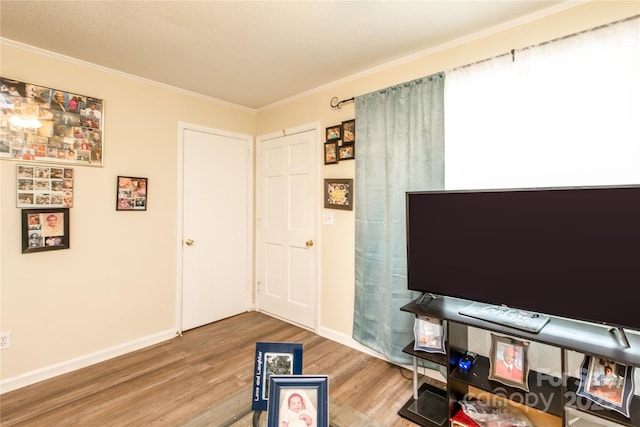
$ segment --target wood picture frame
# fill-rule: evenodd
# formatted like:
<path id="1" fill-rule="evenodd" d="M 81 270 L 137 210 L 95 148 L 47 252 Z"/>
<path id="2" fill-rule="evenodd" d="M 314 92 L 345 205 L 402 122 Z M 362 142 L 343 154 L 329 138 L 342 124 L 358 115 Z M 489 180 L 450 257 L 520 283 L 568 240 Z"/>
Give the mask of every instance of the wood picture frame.
<path id="1" fill-rule="evenodd" d="M 324 144 L 324 164 L 335 164 L 339 162 L 338 155 L 338 141 L 329 141 Z"/>
<path id="2" fill-rule="evenodd" d="M 634 367 L 622 364 L 596 357 L 585 355 L 581 368 L 581 374 L 580 383 L 577 394 L 590 400 L 605 408 L 618 412 L 628 418 L 630 417 L 630 407 L 634 392 L 635 387 L 634 382 Z"/>
<path id="3" fill-rule="evenodd" d="M 529 391 L 528 380 L 529 367 L 528 364 L 528 356 L 529 342 L 521 341 L 514 338 L 491 334 L 490 367 L 490 373 L 488 379 L 500 382 L 506 385 Z"/>
<path id="4" fill-rule="evenodd" d="M 328 400 L 328 375 L 294 375 L 292 376 L 272 376 L 270 380 L 271 398 L 269 398 L 267 427 L 280 427 L 284 425 L 294 425 L 295 420 L 305 419 L 307 425 L 319 427 L 329 427 Z"/>
<path id="5" fill-rule="evenodd" d="M 259 411 L 267 410 L 269 398 L 270 380 L 271 376 L 276 375 L 298 375 L 302 374 L 303 352 L 303 343 L 272 342 L 257 342 L 255 351 L 254 374 L 254 381 L 252 401 L 252 410 Z"/>
<path id="6" fill-rule="evenodd" d="M 340 124 L 336 125 L 330 126 L 326 128 L 326 138 L 325 136 L 326 141 L 331 141 L 335 140 L 337 141 L 342 139 L 342 126 L 343 125 Z"/>
<path id="7" fill-rule="evenodd" d="M 342 145 L 338 147 L 338 159 L 339 161 L 348 160 L 354 160 L 355 158 L 355 144 L 353 143 L 343 143 Z"/>
<path id="8" fill-rule="evenodd" d="M 55 250 L 70 248 L 70 243 L 69 208 L 47 208 L 45 209 L 22 209 L 22 253 L 28 253 Z"/>
<path id="9" fill-rule="evenodd" d="M 353 193 L 354 189 L 353 184 L 353 179 L 332 179 L 324 179 L 324 207 L 326 208 L 346 210 L 353 210 Z"/>
<path id="10" fill-rule="evenodd" d="M 104 100 L 98 98 L 8 78 L 0 77 L 0 106 L 0 133 L 8 136 L 0 141 L 0 159 L 5 160 L 42 162 L 60 164 L 102 167 L 104 158 Z"/>
<path id="11" fill-rule="evenodd" d="M 123 176 L 117 176 L 116 207 L 116 211 L 146 211 L 147 207 L 148 193 L 148 179 L 146 178 Z"/>
<path id="12" fill-rule="evenodd" d="M 354 143 L 356 142 L 356 138 L 355 119 L 350 119 L 352 120 L 342 121 L 342 138 L 343 144 Z"/>

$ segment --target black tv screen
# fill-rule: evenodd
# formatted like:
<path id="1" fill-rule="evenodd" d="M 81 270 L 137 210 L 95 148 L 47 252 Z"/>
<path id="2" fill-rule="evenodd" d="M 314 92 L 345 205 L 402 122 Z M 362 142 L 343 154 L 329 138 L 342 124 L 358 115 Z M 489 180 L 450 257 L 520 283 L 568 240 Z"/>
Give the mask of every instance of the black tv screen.
<path id="1" fill-rule="evenodd" d="M 498 305 L 545 314 L 640 330 L 640 301 L 635 295 L 640 287 L 640 186 L 503 190 L 476 190 L 407 192 L 407 247 L 408 287 L 412 290 Z"/>

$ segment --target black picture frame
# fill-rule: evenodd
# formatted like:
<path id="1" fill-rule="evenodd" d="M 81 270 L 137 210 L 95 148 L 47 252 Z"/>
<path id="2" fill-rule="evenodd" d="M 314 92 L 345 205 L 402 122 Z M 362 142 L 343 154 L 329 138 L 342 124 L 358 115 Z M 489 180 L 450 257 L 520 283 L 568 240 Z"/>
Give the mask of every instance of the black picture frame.
<path id="1" fill-rule="evenodd" d="M 343 125 L 340 124 L 336 125 L 330 126 L 326 128 L 326 138 L 325 136 L 326 141 L 334 141 L 332 140 L 338 141 L 342 139 L 342 126 Z"/>
<path id="2" fill-rule="evenodd" d="M 514 338 L 491 334 L 490 367 L 490 374 L 488 379 L 500 382 L 506 385 L 524 390 L 529 392 L 528 377 L 529 372 L 528 357 L 529 342 L 518 340 Z"/>
<path id="3" fill-rule="evenodd" d="M 127 176 L 117 176 L 116 197 L 116 211 L 147 211 L 148 191 L 148 178 L 133 177 Z"/>
<path id="4" fill-rule="evenodd" d="M 347 210 L 353 210 L 353 194 L 354 192 L 353 179 L 324 179 L 324 208 Z"/>
<path id="5" fill-rule="evenodd" d="M 596 357 L 585 355 L 581 368 L 581 374 L 580 383 L 577 394 L 590 400 L 605 408 L 615 411 L 629 418 L 631 401 L 634 394 L 634 367 L 622 364 Z"/>
<path id="6" fill-rule="evenodd" d="M 354 160 L 355 158 L 355 144 L 353 143 L 343 143 L 338 149 L 338 159 L 339 161 L 348 160 Z"/>
<path id="7" fill-rule="evenodd" d="M 277 342 L 257 342 L 255 351 L 254 374 L 254 381 L 252 401 L 252 410 L 259 411 L 267 410 L 269 398 L 270 380 L 271 376 L 276 375 L 298 375 L 302 374 L 303 355 L 303 347 L 302 343 Z"/>
<path id="8" fill-rule="evenodd" d="M 22 253 L 27 253 L 66 249 L 70 248 L 69 208 L 48 208 L 44 209 L 22 209 Z"/>
<path id="9" fill-rule="evenodd" d="M 269 398 L 267 427 L 281 427 L 289 414 L 296 417 L 303 415 L 312 418 L 310 425 L 318 427 L 329 427 L 328 400 L 328 375 L 294 375 L 292 376 L 272 376 L 270 380 L 271 398 Z M 295 400 L 302 402 L 304 407 L 292 415 L 288 411 L 290 404 Z"/>
<path id="10" fill-rule="evenodd" d="M 342 138 L 343 144 L 356 143 L 356 138 L 355 119 L 350 120 L 344 121 L 342 123 Z"/>
<path id="11" fill-rule="evenodd" d="M 338 144 L 337 140 L 335 141 L 329 141 L 324 144 L 324 164 L 335 164 L 339 162 L 338 155 Z"/>

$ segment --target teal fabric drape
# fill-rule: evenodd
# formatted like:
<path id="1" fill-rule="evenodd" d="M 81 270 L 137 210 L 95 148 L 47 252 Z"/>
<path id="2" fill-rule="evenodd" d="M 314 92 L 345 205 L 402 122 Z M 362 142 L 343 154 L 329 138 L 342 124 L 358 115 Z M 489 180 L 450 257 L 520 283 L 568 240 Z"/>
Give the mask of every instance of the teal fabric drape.
<path id="1" fill-rule="evenodd" d="M 355 340 L 382 354 L 394 363 L 407 363 L 412 359 L 401 350 L 413 340 L 413 315 L 400 311 L 400 307 L 420 295 L 407 289 L 405 209 L 406 191 L 440 189 L 444 188 L 444 74 L 440 73 L 360 96 L 355 98 L 357 153 L 354 189 L 356 222 L 355 237 L 355 307 L 353 336 Z"/>

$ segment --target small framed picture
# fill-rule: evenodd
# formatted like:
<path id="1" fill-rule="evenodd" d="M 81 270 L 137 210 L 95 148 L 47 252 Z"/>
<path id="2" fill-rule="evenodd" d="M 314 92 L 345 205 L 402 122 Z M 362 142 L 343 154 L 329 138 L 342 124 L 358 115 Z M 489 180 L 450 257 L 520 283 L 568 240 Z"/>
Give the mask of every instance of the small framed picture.
<path id="1" fill-rule="evenodd" d="M 490 353 L 490 372 L 489 379 L 497 381 L 509 386 L 516 387 L 529 392 L 528 379 L 529 370 L 528 365 L 528 353 L 529 343 L 508 337 L 499 336 L 491 334 L 492 341 Z"/>
<path id="2" fill-rule="evenodd" d="M 54 250 L 69 248 L 69 208 L 48 208 L 46 209 L 22 209 L 22 253 L 27 253 Z"/>
<path id="3" fill-rule="evenodd" d="M 633 367 L 587 355 L 584 359 L 581 368 L 581 379 L 577 394 L 597 403 L 603 407 L 620 413 L 627 417 L 630 417 L 630 406 L 632 398 L 634 394 L 634 378 Z"/>
<path id="4" fill-rule="evenodd" d="M 252 409 L 262 411 L 267 409 L 267 405 L 269 398 L 269 388 L 271 375 L 298 375 L 302 374 L 302 355 L 303 347 L 302 343 L 270 342 L 256 342 L 254 373 L 254 389 L 252 403 Z"/>
<path id="5" fill-rule="evenodd" d="M 351 160 L 355 159 L 355 144 L 351 143 L 343 143 L 339 148 L 338 150 L 339 154 L 338 158 L 340 159 L 338 160 Z"/>
<path id="6" fill-rule="evenodd" d="M 326 141 L 330 141 L 335 140 L 337 141 L 342 139 L 342 125 L 332 125 L 334 126 L 327 127 L 326 130 Z"/>
<path id="7" fill-rule="evenodd" d="M 355 119 L 342 122 L 342 139 L 344 144 L 351 143 L 355 143 Z"/>
<path id="8" fill-rule="evenodd" d="M 434 319 L 424 316 L 417 316 L 414 322 L 414 333 L 415 339 L 414 350 L 419 350 L 434 353 L 445 353 L 444 342 L 444 330 L 441 319 Z"/>
<path id="9" fill-rule="evenodd" d="M 148 193 L 148 179 L 136 177 L 118 176 L 117 178 L 116 211 L 122 211 L 126 210 L 133 211 L 146 211 L 147 207 Z"/>
<path id="10" fill-rule="evenodd" d="M 73 168 L 60 166 L 41 166 L 17 164 L 17 208 L 39 208 L 62 207 L 69 208 L 73 207 L 73 178 L 74 172 Z"/>
<path id="11" fill-rule="evenodd" d="M 328 376 L 324 375 L 317 376 L 305 375 L 297 376 L 272 376 L 270 385 L 271 395 L 268 406 L 268 414 L 267 427 L 300 426 L 328 427 Z"/>
<path id="12" fill-rule="evenodd" d="M 347 210 L 353 210 L 353 179 L 325 179 L 324 185 L 325 191 L 325 198 L 324 207 L 327 208 Z"/>
<path id="13" fill-rule="evenodd" d="M 337 141 L 329 141 L 324 144 L 324 164 L 333 164 L 338 163 L 338 145 Z"/>

